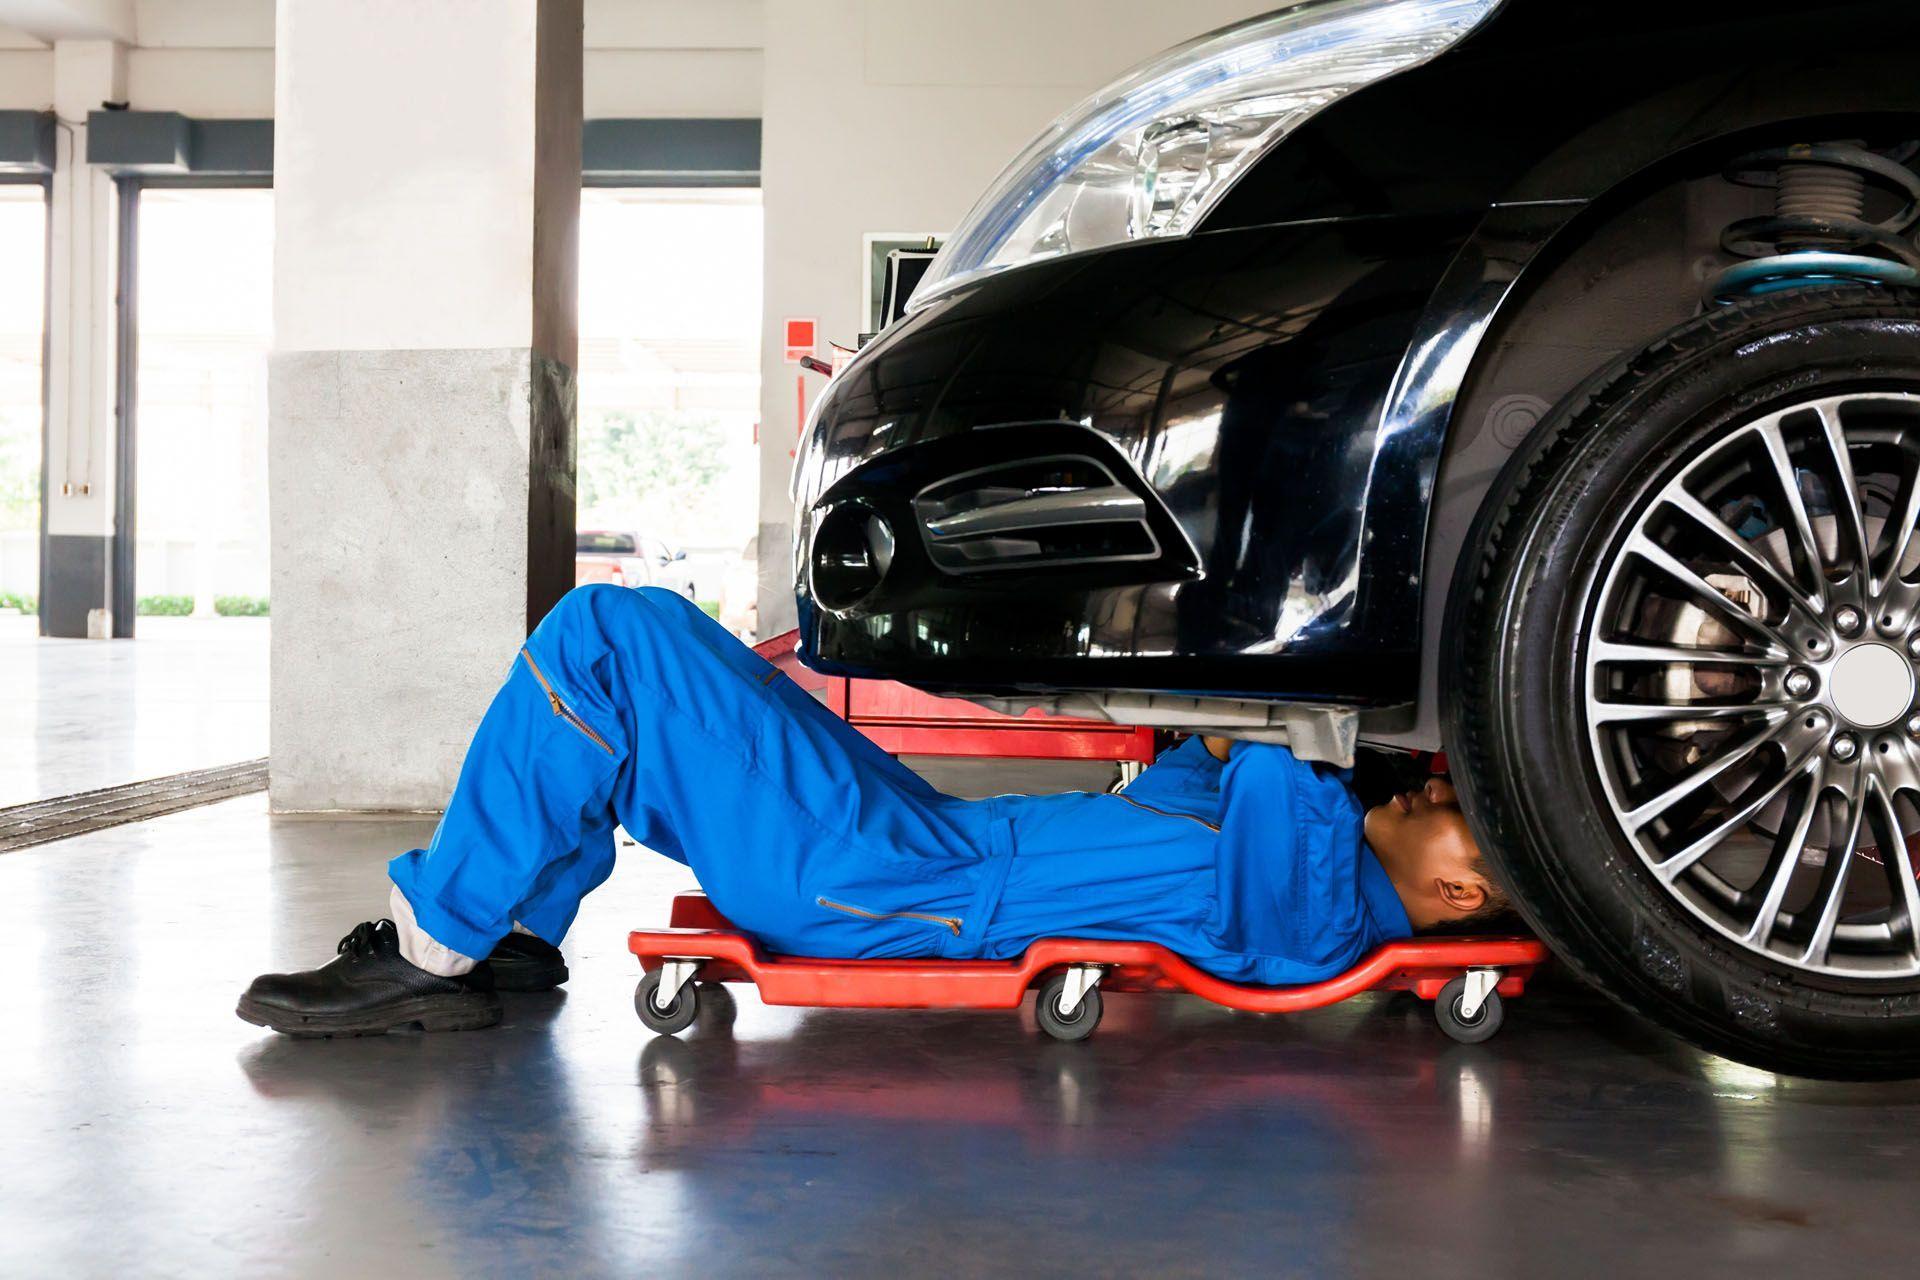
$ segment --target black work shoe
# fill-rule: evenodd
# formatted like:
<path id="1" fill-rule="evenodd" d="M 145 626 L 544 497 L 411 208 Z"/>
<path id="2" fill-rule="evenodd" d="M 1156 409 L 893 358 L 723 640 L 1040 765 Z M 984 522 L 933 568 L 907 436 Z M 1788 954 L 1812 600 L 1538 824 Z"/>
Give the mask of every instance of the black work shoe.
<path id="1" fill-rule="evenodd" d="M 269 974 L 256 978 L 239 1001 L 236 1012 L 243 1020 L 296 1037 L 363 1036 L 410 1028 L 431 1031 L 475 1029 L 494 1025 L 501 1018 L 501 1004 L 482 969 L 464 978 L 443 978 L 420 969 L 401 956 L 394 924 L 388 920 L 360 924 L 339 943 L 335 959 L 316 969 L 290 974 Z"/>
<path id="2" fill-rule="evenodd" d="M 532 934 L 513 932 L 502 938 L 487 958 L 486 966 L 491 972 L 495 989 L 506 992 L 536 992 L 552 990 L 569 979 L 569 971 L 561 951 L 555 946 Z"/>

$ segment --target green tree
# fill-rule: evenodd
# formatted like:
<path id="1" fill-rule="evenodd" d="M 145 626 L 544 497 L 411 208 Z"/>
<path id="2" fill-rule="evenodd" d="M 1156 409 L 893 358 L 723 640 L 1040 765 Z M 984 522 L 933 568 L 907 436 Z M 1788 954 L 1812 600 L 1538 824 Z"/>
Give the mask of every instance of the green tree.
<path id="1" fill-rule="evenodd" d="M 0 428 L 0 529 L 36 529 L 40 481 L 37 438 Z"/>
<path id="2" fill-rule="evenodd" d="M 654 533 L 672 538 L 680 513 L 699 510 L 713 500 L 714 487 L 725 470 L 723 425 L 715 418 L 698 412 L 649 410 L 640 412 L 606 411 L 582 417 L 578 454 L 579 504 L 582 511 L 617 511 L 646 520 Z"/>

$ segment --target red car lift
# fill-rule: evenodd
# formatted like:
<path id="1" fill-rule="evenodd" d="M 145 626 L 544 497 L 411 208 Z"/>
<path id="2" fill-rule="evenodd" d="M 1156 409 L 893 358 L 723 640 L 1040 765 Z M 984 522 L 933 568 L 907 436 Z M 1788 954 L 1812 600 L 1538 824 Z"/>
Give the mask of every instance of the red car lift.
<path id="1" fill-rule="evenodd" d="M 675 1034 L 695 1021 L 702 982 L 753 982 L 766 1004 L 847 1008 L 1014 1009 L 1037 986 L 1036 1017 L 1042 1029 L 1059 1040 L 1078 1040 L 1090 1035 L 1101 1018 L 1101 992 L 1187 992 L 1230 1008 L 1263 1013 L 1299 1011 L 1329 1005 L 1369 990 L 1408 990 L 1433 1003 L 1443 1032 L 1468 1044 L 1491 1038 L 1503 1021 L 1502 999 L 1517 996 L 1549 952 L 1536 940 L 1513 937 L 1429 937 L 1393 941 L 1373 950 L 1349 971 L 1324 981 L 1291 988 L 1235 984 L 1215 978 L 1158 944 L 1061 938 L 1037 940 L 1019 957 L 1007 960 L 871 960 L 815 959 L 769 955 L 722 917 L 702 893 L 676 896 L 668 929 L 631 932 L 628 945 L 645 970 L 634 999 L 642 1023 L 658 1033 Z"/>
<path id="2" fill-rule="evenodd" d="M 1004 715 L 966 701 L 929 694 L 895 682 L 825 676 L 803 667 L 796 658 L 797 631 L 790 631 L 756 645 L 754 650 L 824 701 L 826 706 L 890 754 L 1096 760 L 1138 766 L 1154 760 L 1154 730 L 1032 711 L 1019 716 Z"/>

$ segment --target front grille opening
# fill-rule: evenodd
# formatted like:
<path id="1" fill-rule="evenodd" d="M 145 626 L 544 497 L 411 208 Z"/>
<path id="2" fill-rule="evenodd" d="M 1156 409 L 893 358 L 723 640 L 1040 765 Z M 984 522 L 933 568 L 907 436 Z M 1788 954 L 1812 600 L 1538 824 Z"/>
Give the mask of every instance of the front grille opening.
<path id="1" fill-rule="evenodd" d="M 1130 522 L 1102 523 L 1026 531 L 1017 536 L 989 535 L 950 542 L 946 549 L 972 563 L 1011 566 L 1031 562 L 1108 560 L 1147 558 L 1157 553 L 1155 541 L 1144 525 Z"/>
<path id="2" fill-rule="evenodd" d="M 1160 554 L 1160 545 L 1148 522 L 1148 499 L 1118 480 L 1106 465 L 1082 456 L 1065 455 L 1020 460 L 965 472 L 928 486 L 912 502 L 929 558 L 937 568 L 950 573 L 1150 559 Z"/>
<path id="3" fill-rule="evenodd" d="M 975 504 L 1008 501 L 1035 495 L 1069 493 L 1112 486 L 1115 482 L 1105 469 L 1089 458 L 1052 458 L 1024 461 L 952 478 L 923 491 L 915 503 L 941 508 L 957 497 Z"/>

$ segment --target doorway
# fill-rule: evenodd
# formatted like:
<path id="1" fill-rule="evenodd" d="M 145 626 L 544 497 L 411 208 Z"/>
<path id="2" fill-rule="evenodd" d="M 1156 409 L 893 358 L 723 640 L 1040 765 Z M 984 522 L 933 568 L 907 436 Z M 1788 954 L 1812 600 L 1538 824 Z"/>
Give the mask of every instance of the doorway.
<path id="1" fill-rule="evenodd" d="M 686 595 L 740 634 L 752 633 L 755 574 L 749 554 L 758 516 L 758 465 L 755 437 L 759 408 L 763 209 L 758 188 L 588 188 L 582 192 L 578 404 L 578 580 L 667 587 Z"/>
<path id="2" fill-rule="evenodd" d="M 273 209 L 271 190 L 144 186 L 138 191 L 134 261 L 133 553 L 134 611 L 137 618 L 256 619 L 269 615 L 269 537 L 267 517 L 267 359 L 271 342 Z"/>

